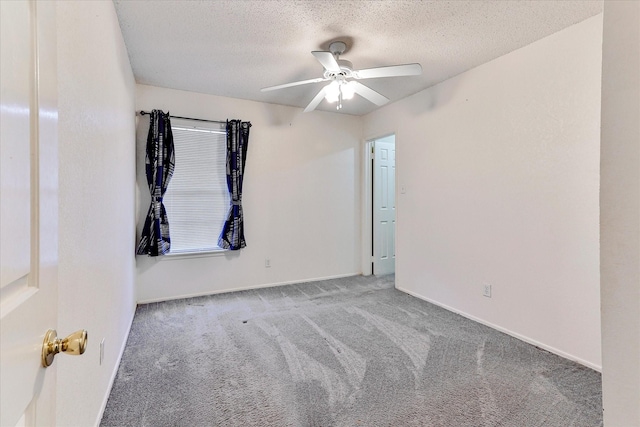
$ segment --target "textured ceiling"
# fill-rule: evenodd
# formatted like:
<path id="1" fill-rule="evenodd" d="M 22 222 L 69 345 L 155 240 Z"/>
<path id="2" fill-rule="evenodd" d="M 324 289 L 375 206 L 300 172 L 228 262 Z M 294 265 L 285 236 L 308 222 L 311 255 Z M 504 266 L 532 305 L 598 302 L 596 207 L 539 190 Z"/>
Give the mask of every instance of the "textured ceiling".
<path id="1" fill-rule="evenodd" d="M 317 83 L 262 93 L 259 88 L 294 81 L 321 77 L 323 69 L 311 54 L 311 50 L 327 50 L 330 41 L 344 40 L 349 48 L 340 58 L 350 60 L 356 69 L 417 62 L 423 66 L 423 75 L 364 80 L 363 83 L 394 101 L 405 97 L 602 12 L 602 1 L 545 0 L 541 1 L 403 1 L 399 0 L 303 1 L 264 0 L 202 1 L 137 1 L 115 0 L 116 10 L 137 83 L 224 96 L 301 107 L 305 107 L 325 83 Z M 357 96 L 346 103 L 340 113 L 360 115 L 373 111 L 378 107 Z M 335 105 L 324 102 L 317 109 L 335 112 Z"/>

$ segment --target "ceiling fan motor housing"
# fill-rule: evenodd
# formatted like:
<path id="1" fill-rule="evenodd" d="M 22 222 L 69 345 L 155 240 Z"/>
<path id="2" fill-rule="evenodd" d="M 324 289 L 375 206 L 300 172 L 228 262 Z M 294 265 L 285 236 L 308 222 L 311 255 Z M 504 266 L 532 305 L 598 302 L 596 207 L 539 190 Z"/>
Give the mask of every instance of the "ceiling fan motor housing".
<path id="1" fill-rule="evenodd" d="M 337 61 L 341 71 L 336 73 L 325 69 L 324 77 L 328 79 L 336 79 L 340 78 L 345 79 L 353 76 L 353 66 L 351 62 L 347 60 L 339 59 Z"/>

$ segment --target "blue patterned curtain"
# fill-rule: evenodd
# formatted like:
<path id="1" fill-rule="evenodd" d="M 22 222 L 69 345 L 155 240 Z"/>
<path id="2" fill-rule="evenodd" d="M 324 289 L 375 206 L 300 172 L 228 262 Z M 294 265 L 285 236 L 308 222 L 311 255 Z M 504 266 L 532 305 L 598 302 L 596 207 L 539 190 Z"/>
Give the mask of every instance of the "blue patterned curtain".
<path id="1" fill-rule="evenodd" d="M 150 117 L 150 125 L 146 148 L 146 175 L 151 197 L 151 203 L 142 232 L 141 238 L 136 254 L 154 256 L 163 255 L 169 252 L 170 246 L 169 224 L 162 200 L 174 170 L 175 160 L 173 137 L 170 122 L 169 113 L 164 113 L 160 110 L 152 110 Z"/>
<path id="2" fill-rule="evenodd" d="M 252 123 L 238 120 L 227 120 L 227 163 L 226 167 L 227 183 L 228 188 L 231 198 L 231 204 L 228 215 L 219 239 L 218 244 L 221 248 L 232 250 L 238 250 L 246 246 L 244 231 L 242 203 L 242 186 L 248 145 L 249 131 Z"/>

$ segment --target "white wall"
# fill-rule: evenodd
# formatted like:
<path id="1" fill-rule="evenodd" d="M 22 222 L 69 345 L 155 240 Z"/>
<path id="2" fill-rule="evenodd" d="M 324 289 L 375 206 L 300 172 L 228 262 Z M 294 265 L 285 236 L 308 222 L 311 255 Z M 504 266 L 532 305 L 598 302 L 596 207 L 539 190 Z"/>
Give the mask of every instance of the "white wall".
<path id="1" fill-rule="evenodd" d="M 134 273 L 135 211 L 135 126 L 134 105 L 135 83 L 112 1 L 75 2 L 57 2 L 59 83 L 60 209 L 59 256 L 59 320 L 56 330 L 63 336 L 81 328 L 88 329 L 88 347 L 84 355 L 79 357 L 56 357 L 57 381 L 57 418 L 55 424 L 61 426 L 88 426 L 98 424 L 135 309 Z M 105 337 L 105 361 L 99 366 L 99 342 Z"/>
<path id="2" fill-rule="evenodd" d="M 405 99 L 378 110 L 364 117 L 364 137 L 396 132 L 397 187 L 405 186 L 406 194 L 398 194 L 396 282 L 397 287 L 597 369 L 601 364 L 600 350 L 598 209 L 601 40 L 602 15 L 589 19 Z M 481 296 L 484 283 L 493 285 L 492 299 Z"/>
<path id="3" fill-rule="evenodd" d="M 180 116 L 218 120 L 239 119 L 252 122 L 243 192 L 243 204 L 247 247 L 224 255 L 199 258 L 137 257 L 137 297 L 140 302 L 219 292 L 251 287 L 358 274 L 360 270 L 360 149 L 362 129 L 360 117 L 322 112 L 302 113 L 302 109 L 140 85 L 136 87 L 136 109 L 149 111 L 154 108 Z M 148 124 L 148 115 L 138 119 L 137 143 L 138 185 L 138 238 L 148 209 L 149 197 L 144 174 L 144 154 Z M 271 268 L 264 268 L 267 256 L 271 262 Z"/>
<path id="4" fill-rule="evenodd" d="M 604 9 L 602 88 L 601 178 L 600 203 L 602 332 L 603 364 L 603 401 L 605 426 L 640 426 L 640 28 L 640 3 L 628 1 L 605 1 Z"/>

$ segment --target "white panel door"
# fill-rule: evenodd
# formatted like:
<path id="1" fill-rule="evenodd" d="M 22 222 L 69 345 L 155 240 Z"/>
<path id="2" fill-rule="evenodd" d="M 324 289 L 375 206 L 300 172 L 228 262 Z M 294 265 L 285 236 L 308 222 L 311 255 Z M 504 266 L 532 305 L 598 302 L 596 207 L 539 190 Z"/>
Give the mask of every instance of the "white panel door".
<path id="1" fill-rule="evenodd" d="M 373 273 L 377 275 L 395 273 L 395 228 L 396 224 L 395 191 L 395 137 L 391 136 L 374 142 L 373 181 L 373 214 L 374 231 L 373 241 L 374 258 Z"/>
<path id="2" fill-rule="evenodd" d="M 57 96 L 55 3 L 51 2 L 22 1 L 0 1 L 0 115 L 0 387 L 0 426 L 33 425 L 53 425 L 55 418 L 55 369 L 41 367 L 41 352 L 44 335 L 49 328 L 55 328 L 57 313 L 57 215 L 58 211 L 57 156 Z"/>

